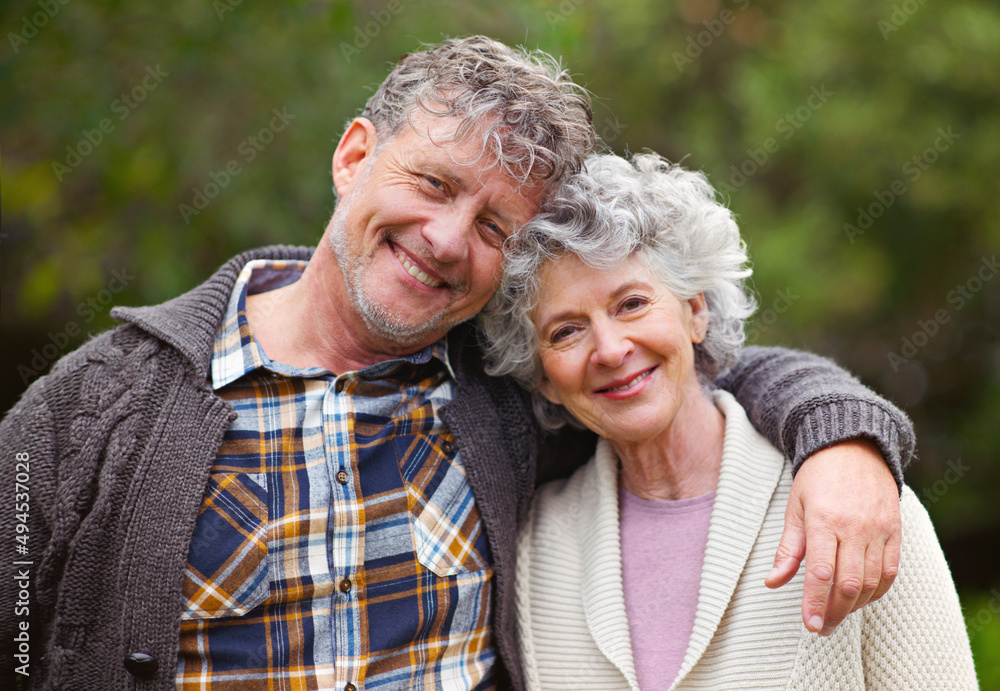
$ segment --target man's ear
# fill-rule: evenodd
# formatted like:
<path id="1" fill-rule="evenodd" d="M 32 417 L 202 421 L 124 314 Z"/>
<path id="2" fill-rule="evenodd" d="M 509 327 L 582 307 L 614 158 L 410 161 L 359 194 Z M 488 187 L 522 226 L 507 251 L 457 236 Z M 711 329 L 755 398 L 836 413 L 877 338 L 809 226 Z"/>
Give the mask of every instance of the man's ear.
<path id="1" fill-rule="evenodd" d="M 374 125 L 367 118 L 356 118 L 351 123 L 341 138 L 333 156 L 332 169 L 334 186 L 339 196 L 343 197 L 350 192 L 356 182 L 360 179 L 359 174 L 370 161 L 375 148 L 376 138 Z"/>
<path id="2" fill-rule="evenodd" d="M 708 314 L 707 303 L 703 293 L 699 293 L 696 297 L 689 299 L 688 302 L 692 312 L 691 323 L 692 343 L 701 343 L 707 334 L 708 322 Z"/>

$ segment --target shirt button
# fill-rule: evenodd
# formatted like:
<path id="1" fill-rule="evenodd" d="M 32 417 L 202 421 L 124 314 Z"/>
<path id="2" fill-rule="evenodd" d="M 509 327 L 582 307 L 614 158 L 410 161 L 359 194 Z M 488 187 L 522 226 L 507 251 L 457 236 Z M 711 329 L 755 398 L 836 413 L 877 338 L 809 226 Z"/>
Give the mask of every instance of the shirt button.
<path id="1" fill-rule="evenodd" d="M 351 683 L 348 683 L 345 687 L 345 691 L 357 691 L 356 686 Z"/>
<path id="2" fill-rule="evenodd" d="M 145 678 L 149 678 L 154 676 L 158 668 L 158 664 L 155 658 L 148 654 L 140 652 L 133 652 L 126 655 L 124 661 L 124 665 L 127 670 L 136 677 Z"/>
<path id="3" fill-rule="evenodd" d="M 345 384 L 344 380 L 340 379 L 342 380 L 337 380 L 335 384 L 335 391 L 338 393 L 342 393 L 344 389 Z"/>
<path id="4" fill-rule="evenodd" d="M 349 479 L 348 473 L 341 469 L 336 475 L 336 479 L 341 485 L 346 485 Z"/>
<path id="5" fill-rule="evenodd" d="M 340 590 L 344 593 L 348 593 L 351 590 L 352 584 L 349 578 L 344 578 L 339 585 Z"/>
<path id="6" fill-rule="evenodd" d="M 455 453 L 456 449 L 455 445 L 449 441 L 445 441 L 442 445 L 442 449 L 445 454 L 450 456 Z"/>

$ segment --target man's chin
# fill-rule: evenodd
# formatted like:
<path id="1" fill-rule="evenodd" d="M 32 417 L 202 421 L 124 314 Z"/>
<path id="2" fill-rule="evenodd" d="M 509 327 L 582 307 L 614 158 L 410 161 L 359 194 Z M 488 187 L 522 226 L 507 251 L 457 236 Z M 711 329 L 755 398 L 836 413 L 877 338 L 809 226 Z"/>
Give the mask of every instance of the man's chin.
<path id="1" fill-rule="evenodd" d="M 383 306 L 362 297 L 357 308 L 372 335 L 382 341 L 390 343 L 400 349 L 417 349 L 425 347 L 440 339 L 454 324 L 447 324 L 442 314 L 434 315 L 422 322 L 415 322 L 391 311 Z"/>

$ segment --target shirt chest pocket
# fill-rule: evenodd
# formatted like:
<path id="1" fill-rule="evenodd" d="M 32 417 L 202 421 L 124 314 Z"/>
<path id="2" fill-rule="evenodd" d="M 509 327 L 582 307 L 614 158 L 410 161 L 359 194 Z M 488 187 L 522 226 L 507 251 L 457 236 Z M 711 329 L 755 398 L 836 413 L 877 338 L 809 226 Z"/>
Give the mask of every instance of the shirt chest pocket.
<path id="1" fill-rule="evenodd" d="M 268 551 L 267 542 L 268 522 L 266 476 L 258 473 L 212 473 L 207 492 L 198 516 L 190 548 L 182 588 L 185 604 L 182 619 L 213 619 L 231 616 L 242 616 L 265 601 L 269 594 Z"/>
<path id="2" fill-rule="evenodd" d="M 397 438 L 395 444 L 406 489 L 416 557 L 423 566 L 441 577 L 476 572 L 485 577 L 490 568 L 488 547 L 480 513 L 459 454 L 451 442 L 439 437 L 419 435 L 418 436 Z"/>

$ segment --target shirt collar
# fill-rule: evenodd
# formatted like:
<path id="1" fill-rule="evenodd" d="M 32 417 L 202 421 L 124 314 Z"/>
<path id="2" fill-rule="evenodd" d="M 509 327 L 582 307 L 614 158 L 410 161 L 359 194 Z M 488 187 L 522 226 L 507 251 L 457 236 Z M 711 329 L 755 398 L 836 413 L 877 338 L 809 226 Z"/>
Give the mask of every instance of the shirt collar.
<path id="1" fill-rule="evenodd" d="M 329 371 L 321 367 L 301 368 L 270 360 L 252 333 L 246 317 L 246 299 L 248 294 L 260 293 L 290 285 L 300 278 L 308 262 L 299 260 L 252 260 L 245 265 L 234 286 L 221 324 L 216 333 L 211 364 L 211 384 L 215 391 L 258 369 L 264 369 L 285 376 L 306 378 L 330 375 Z M 378 363 L 358 370 L 355 374 L 366 379 L 375 379 L 387 376 L 404 364 L 423 365 L 436 358 L 443 364 L 451 378 L 456 378 L 448 358 L 447 336 L 415 353 Z"/>

